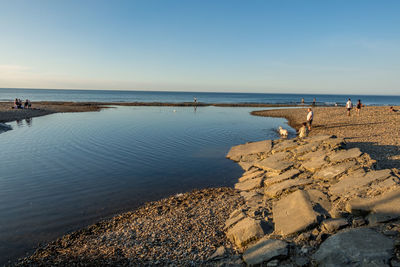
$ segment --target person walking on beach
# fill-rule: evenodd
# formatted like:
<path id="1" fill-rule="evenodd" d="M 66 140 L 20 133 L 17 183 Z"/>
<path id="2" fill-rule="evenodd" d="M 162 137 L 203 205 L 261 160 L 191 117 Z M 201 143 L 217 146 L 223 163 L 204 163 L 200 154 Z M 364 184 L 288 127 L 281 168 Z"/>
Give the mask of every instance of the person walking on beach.
<path id="1" fill-rule="evenodd" d="M 313 112 L 311 108 L 308 108 L 307 120 L 308 128 L 308 129 L 310 132 L 311 128 L 313 120 Z"/>
<path id="2" fill-rule="evenodd" d="M 304 98 L 301 99 L 301 104 L 304 104 L 305 102 Z"/>
<path id="3" fill-rule="evenodd" d="M 193 97 L 194 105 L 197 105 L 197 98 L 195 97 Z"/>
<path id="4" fill-rule="evenodd" d="M 316 98 L 313 98 L 312 106 L 315 106 L 316 104 Z"/>
<path id="5" fill-rule="evenodd" d="M 358 100 L 356 107 L 356 111 L 358 116 L 360 115 L 360 111 L 362 106 L 361 100 Z"/>
<path id="6" fill-rule="evenodd" d="M 353 105 L 350 98 L 349 98 L 346 104 L 347 114 L 349 116 L 350 116 L 350 112 L 353 106 Z"/>

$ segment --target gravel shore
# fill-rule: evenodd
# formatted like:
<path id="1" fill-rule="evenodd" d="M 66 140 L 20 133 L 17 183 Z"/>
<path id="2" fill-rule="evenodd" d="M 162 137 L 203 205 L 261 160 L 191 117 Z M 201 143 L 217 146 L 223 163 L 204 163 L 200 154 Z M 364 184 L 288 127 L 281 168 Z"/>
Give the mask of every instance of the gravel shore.
<path id="1" fill-rule="evenodd" d="M 345 107 L 319 107 L 313 108 L 314 112 L 313 128 L 310 133 L 310 137 L 321 134 L 327 134 L 334 135 L 338 137 L 345 138 L 349 148 L 358 147 L 364 152 L 368 153 L 372 158 L 378 161 L 378 168 L 396 168 L 400 169 L 400 112 L 389 112 L 389 107 L 365 107 L 361 109 L 360 116 L 356 115 L 355 109 L 352 110 L 351 116 L 347 116 Z M 298 129 L 302 123 L 306 121 L 307 109 L 279 109 L 275 110 L 258 111 L 251 113 L 254 115 L 272 117 L 282 117 L 286 118 L 292 127 Z M 400 107 L 393 107 L 399 111 Z"/>
<path id="2" fill-rule="evenodd" d="M 63 237 L 37 250 L 32 256 L 20 260 L 17 266 L 56 265 L 60 266 L 79 265 L 128 265 L 132 266 L 155 265 L 174 265 L 184 266 L 213 265 L 218 257 L 211 257 L 218 247 L 223 246 L 227 248 L 224 253 L 228 258 L 223 259 L 227 263 L 233 263 L 239 258 L 235 253 L 225 235 L 223 228 L 226 220 L 231 212 L 244 203 L 237 191 L 231 188 L 217 188 L 215 189 L 206 189 L 177 195 L 155 202 L 151 202 L 132 212 L 125 213 L 106 221 L 101 222 Z"/>

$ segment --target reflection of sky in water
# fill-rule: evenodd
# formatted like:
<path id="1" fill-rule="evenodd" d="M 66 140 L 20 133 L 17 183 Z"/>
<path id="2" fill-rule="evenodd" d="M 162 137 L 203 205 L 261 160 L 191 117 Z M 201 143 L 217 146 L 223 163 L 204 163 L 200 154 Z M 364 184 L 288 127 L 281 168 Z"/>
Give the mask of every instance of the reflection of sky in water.
<path id="1" fill-rule="evenodd" d="M 224 157 L 232 145 L 270 138 L 277 138 L 277 133 L 273 130 L 284 124 L 283 119 L 256 117 L 248 114 L 255 108 L 229 108 L 201 107 L 196 110 L 191 107 L 118 107 L 104 110 L 100 112 L 57 114 L 10 123 L 14 130 L 0 134 L 0 255 L 22 255 L 26 250 L 39 242 L 50 239 L 103 217 L 110 216 L 118 212 L 130 210 L 146 201 L 155 200 L 168 195 L 197 188 L 220 186 L 232 186 L 242 171 L 237 165 Z"/>

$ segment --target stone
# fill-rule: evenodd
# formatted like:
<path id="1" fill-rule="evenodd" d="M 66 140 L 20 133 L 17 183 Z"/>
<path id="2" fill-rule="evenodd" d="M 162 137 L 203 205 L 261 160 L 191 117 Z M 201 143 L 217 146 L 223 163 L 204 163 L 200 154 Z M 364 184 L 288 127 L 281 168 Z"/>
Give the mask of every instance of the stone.
<path id="1" fill-rule="evenodd" d="M 276 144 L 274 144 L 272 149 L 272 153 L 276 153 L 276 152 L 289 150 L 298 146 L 297 142 L 294 141 L 296 140 L 291 139 L 289 140 L 285 140 Z"/>
<path id="2" fill-rule="evenodd" d="M 297 169 L 292 169 L 275 176 L 274 176 L 270 178 L 267 177 L 264 181 L 264 186 L 267 186 L 284 181 L 293 178 L 299 174 L 300 174 L 300 171 Z"/>
<path id="3" fill-rule="evenodd" d="M 276 260 L 272 260 L 268 262 L 267 262 L 266 266 L 269 267 L 275 267 L 279 266 L 279 260 L 275 259 Z"/>
<path id="4" fill-rule="evenodd" d="M 345 146 L 345 142 L 343 138 L 332 138 L 325 140 L 323 143 L 327 145 L 332 149 L 339 148 Z"/>
<path id="5" fill-rule="evenodd" d="M 314 204 L 314 209 L 321 213 L 326 213 L 331 210 L 332 205 L 327 196 L 322 192 L 316 189 L 309 189 L 311 190 L 306 190 L 307 193 L 311 202 Z"/>
<path id="6" fill-rule="evenodd" d="M 382 266 L 388 264 L 393 255 L 394 249 L 393 241 L 389 238 L 373 230 L 366 228 L 358 228 L 356 229 L 346 229 L 330 237 L 325 241 L 321 245 L 317 251 L 313 256 L 313 258 L 319 266 Z"/>
<path id="7" fill-rule="evenodd" d="M 354 219 L 353 217 L 352 223 L 353 227 L 359 227 L 367 224 L 366 223 L 366 222 L 363 217 L 355 217 Z"/>
<path id="8" fill-rule="evenodd" d="M 304 266 L 308 266 L 310 264 L 310 260 L 306 257 L 305 257 L 299 256 L 301 257 L 296 257 L 294 263 L 295 261 L 296 266 L 302 267 Z"/>
<path id="9" fill-rule="evenodd" d="M 355 161 L 351 161 L 347 162 L 327 167 L 320 170 L 314 174 L 314 178 L 318 179 L 329 180 L 330 180 L 344 173 L 351 168 L 355 168 L 357 164 Z"/>
<path id="10" fill-rule="evenodd" d="M 288 169 L 293 166 L 293 162 L 287 160 L 277 159 L 272 156 L 255 163 L 254 166 L 267 171 L 276 172 L 280 173 Z"/>
<path id="11" fill-rule="evenodd" d="M 344 150 L 340 150 L 331 154 L 328 156 L 331 162 L 337 162 L 355 158 L 359 157 L 362 153 L 359 148 L 351 148 L 353 149 Z"/>
<path id="12" fill-rule="evenodd" d="M 280 235 L 285 236 L 304 231 L 308 228 L 317 223 L 317 213 L 313 209 L 313 207 L 308 195 L 305 191 L 298 190 L 279 200 L 273 207 L 273 218 L 275 225 L 275 232 Z"/>
<path id="13" fill-rule="evenodd" d="M 373 219 L 377 222 L 383 222 L 399 218 L 400 216 L 400 188 L 395 189 L 397 190 L 390 191 L 376 197 L 366 198 L 356 198 L 350 201 L 346 205 L 346 210 L 357 216 L 360 215 L 366 215 L 370 213 L 376 214 L 372 217 L 368 217 Z"/>
<path id="14" fill-rule="evenodd" d="M 333 218 L 335 219 L 330 219 L 323 221 L 322 225 L 326 231 L 331 232 L 329 233 L 335 232 L 349 225 L 348 221 L 346 219 L 342 218 Z"/>
<path id="15" fill-rule="evenodd" d="M 250 199 L 259 195 L 260 195 L 256 190 L 253 190 L 249 191 L 241 191 L 240 194 L 245 200 L 246 201 L 250 200 Z"/>
<path id="16" fill-rule="evenodd" d="M 0 133 L 5 132 L 13 129 L 12 128 L 11 126 L 4 123 L 0 123 Z"/>
<path id="17" fill-rule="evenodd" d="M 244 181 L 259 177 L 260 175 L 261 177 L 264 173 L 264 171 L 258 171 L 254 172 L 246 173 L 245 174 L 237 180 L 240 182 L 244 182 Z"/>
<path id="18" fill-rule="evenodd" d="M 311 160 L 315 158 L 325 158 L 326 156 L 326 151 L 322 150 L 317 150 L 319 151 L 311 152 L 310 152 L 301 156 L 297 157 L 301 160 L 302 160 L 306 161 Z"/>
<path id="19" fill-rule="evenodd" d="M 239 161 L 240 160 L 242 156 L 251 154 L 264 153 L 268 153 L 271 151 L 272 147 L 272 141 L 270 140 L 266 140 L 264 141 L 255 142 L 251 143 L 248 143 L 232 147 L 228 153 L 226 157 L 230 159 L 235 161 Z"/>
<path id="20" fill-rule="evenodd" d="M 235 244 L 240 248 L 241 248 L 246 245 L 250 242 L 254 240 L 256 240 L 264 236 L 264 231 L 260 221 L 248 217 L 240 221 L 227 231 L 227 236 L 230 241 Z"/>
<path id="21" fill-rule="evenodd" d="M 333 136 L 331 135 L 317 135 L 315 136 L 310 136 L 304 139 L 305 140 L 309 142 L 323 141 L 333 138 Z"/>
<path id="22" fill-rule="evenodd" d="M 302 145 L 300 145 L 292 150 L 293 153 L 298 156 L 303 154 L 306 153 L 316 150 L 320 144 L 320 142 L 312 142 L 314 143 L 309 143 Z"/>
<path id="23" fill-rule="evenodd" d="M 248 265 L 254 265 L 261 264 L 264 262 L 269 261 L 275 258 L 280 257 L 286 257 L 288 254 L 288 244 L 283 241 L 275 239 L 261 239 L 256 243 L 248 248 L 243 254 L 243 258 L 244 262 Z"/>
<path id="24" fill-rule="evenodd" d="M 237 183 L 235 185 L 235 189 L 237 189 L 243 191 L 247 191 L 258 188 L 262 186 L 263 178 L 264 177 L 258 177 L 256 178 L 250 179 L 243 182 Z"/>
<path id="25" fill-rule="evenodd" d="M 279 195 L 285 190 L 296 187 L 305 185 L 313 183 L 311 179 L 289 179 L 291 180 L 286 180 L 280 183 L 269 185 L 271 186 L 265 187 L 265 189 L 264 194 L 268 196 L 269 197 L 275 197 Z"/>
<path id="26" fill-rule="evenodd" d="M 226 252 L 226 250 L 224 246 L 221 246 L 217 248 L 215 252 L 211 255 L 209 259 L 213 259 L 214 260 L 218 259 L 223 258 Z"/>
<path id="27" fill-rule="evenodd" d="M 232 226 L 239 222 L 241 220 L 247 217 L 246 216 L 243 212 L 240 212 L 240 213 L 236 215 L 231 217 L 225 222 L 225 226 L 224 229 L 227 229 Z"/>
<path id="28" fill-rule="evenodd" d="M 377 191 L 388 191 L 389 188 L 396 186 L 399 184 L 399 180 L 397 177 L 391 176 L 390 177 L 376 184 L 370 186 L 371 189 Z"/>
<path id="29" fill-rule="evenodd" d="M 365 179 L 365 171 L 362 169 L 360 169 L 356 171 L 346 175 L 341 178 L 338 183 L 337 183 L 333 185 L 329 188 L 329 191 L 331 195 L 340 195 L 338 196 L 346 195 L 348 192 L 353 191 L 361 186 L 363 186 L 366 184 L 370 183 L 371 181 Z"/>
<path id="30" fill-rule="evenodd" d="M 315 172 L 317 170 L 321 168 L 325 165 L 327 164 L 327 163 L 324 158 L 325 157 L 314 157 L 309 160 L 305 162 L 302 163 L 302 167 L 311 172 Z"/>
<path id="31" fill-rule="evenodd" d="M 250 170 L 253 166 L 253 163 L 251 162 L 247 162 L 242 161 L 238 162 L 239 166 L 244 170 L 246 171 Z"/>

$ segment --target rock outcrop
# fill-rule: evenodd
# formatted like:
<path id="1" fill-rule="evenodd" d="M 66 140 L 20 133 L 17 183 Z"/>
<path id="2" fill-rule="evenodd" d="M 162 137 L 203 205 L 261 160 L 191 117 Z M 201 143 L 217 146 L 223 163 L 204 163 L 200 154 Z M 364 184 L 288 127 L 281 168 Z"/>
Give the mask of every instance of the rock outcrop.
<path id="1" fill-rule="evenodd" d="M 379 266 L 389 264 L 391 259 L 395 257 L 395 241 L 400 229 L 400 183 L 397 171 L 388 169 L 376 170 L 376 162 L 357 148 L 346 149 L 345 140 L 331 136 L 323 135 L 299 139 L 264 141 L 240 145 L 232 148 L 227 157 L 239 163 L 245 171 L 235 186 L 240 192 L 245 202 L 244 206 L 232 213 L 225 226 L 229 238 L 243 254 L 243 260 L 249 265 L 257 264 L 302 266 L 312 264 L 327 266 L 353 265 L 358 266 L 375 265 Z"/>

